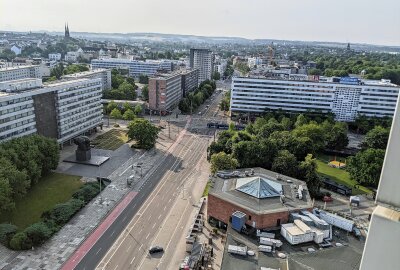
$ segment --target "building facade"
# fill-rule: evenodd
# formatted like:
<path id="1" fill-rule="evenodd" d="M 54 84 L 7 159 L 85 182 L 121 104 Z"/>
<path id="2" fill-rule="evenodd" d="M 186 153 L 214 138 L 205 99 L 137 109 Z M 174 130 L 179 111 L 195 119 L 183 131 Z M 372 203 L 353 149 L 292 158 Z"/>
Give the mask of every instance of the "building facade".
<path id="1" fill-rule="evenodd" d="M 130 77 L 138 78 L 140 75 L 153 76 L 159 71 L 168 71 L 166 72 L 172 71 L 172 62 L 167 60 L 153 60 L 141 61 L 125 59 L 120 59 L 111 58 L 107 59 L 93 59 L 91 62 L 92 68 L 95 69 L 101 68 L 110 69 L 119 68 L 128 69 Z"/>
<path id="2" fill-rule="evenodd" d="M 50 53 L 48 56 L 49 60 L 52 61 L 60 61 L 61 59 L 61 53 Z"/>
<path id="3" fill-rule="evenodd" d="M 210 49 L 190 49 L 190 68 L 199 70 L 199 84 L 204 81 L 207 80 L 211 80 L 212 76 L 213 68 L 213 55 Z"/>
<path id="4" fill-rule="evenodd" d="M 153 78 L 150 78 L 148 87 L 149 95 L 149 110 L 155 110 L 160 111 L 160 113 L 165 113 L 174 107 L 177 106 L 182 97 L 182 77 L 180 73 L 174 73 L 170 74 L 163 74 Z"/>
<path id="5" fill-rule="evenodd" d="M 9 83 L 7 89 L 0 92 L 0 142 L 17 137 L 35 133 L 55 139 L 61 144 L 75 137 L 94 129 L 102 124 L 102 107 L 101 103 L 102 89 L 102 83 L 100 78 L 95 79 L 79 79 L 67 81 L 62 81 L 38 87 L 33 79 L 30 85 L 22 80 Z"/>
<path id="6" fill-rule="evenodd" d="M 186 69 L 182 71 L 181 70 L 182 86 L 182 92 L 183 96 L 186 96 L 189 92 L 193 91 L 198 87 L 199 83 L 199 70 L 197 69 Z"/>
<path id="7" fill-rule="evenodd" d="M 28 78 L 42 78 L 42 76 L 40 72 L 40 67 L 37 65 L 25 65 L 23 66 L 17 66 L 0 68 L 0 82 L 3 81 L 7 81 L 23 79 Z"/>
<path id="8" fill-rule="evenodd" d="M 376 117 L 393 116 L 399 91 L 399 86 L 392 84 L 388 80 L 374 81 L 361 80 L 351 84 L 344 82 L 334 82 L 330 79 L 326 81 L 308 81 L 293 79 L 291 80 L 273 79 L 262 77 L 234 77 L 232 81 L 232 86 L 231 101 L 230 105 L 232 113 L 262 113 L 267 110 L 272 110 L 281 109 L 286 111 L 299 112 L 314 111 L 334 113 L 336 120 L 349 122 L 354 121 L 357 115 L 363 115 Z"/>
<path id="9" fill-rule="evenodd" d="M 111 83 L 111 70 L 107 69 L 93 69 L 95 70 L 86 71 L 72 74 L 66 75 L 63 76 L 64 79 L 70 79 L 72 80 L 80 78 L 89 78 L 91 79 L 100 78 L 102 82 L 102 90 L 108 90 L 112 88 Z"/>

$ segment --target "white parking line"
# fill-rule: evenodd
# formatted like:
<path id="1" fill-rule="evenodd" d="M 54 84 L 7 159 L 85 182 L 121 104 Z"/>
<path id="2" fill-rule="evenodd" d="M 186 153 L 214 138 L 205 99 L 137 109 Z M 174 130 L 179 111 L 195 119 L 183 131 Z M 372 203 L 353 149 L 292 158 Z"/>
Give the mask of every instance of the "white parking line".
<path id="1" fill-rule="evenodd" d="M 150 234 L 149 232 L 145 239 L 147 240 Z"/>
<path id="2" fill-rule="evenodd" d="M 133 258 L 130 263 L 131 264 L 132 264 L 136 257 L 133 257 Z"/>
<path id="3" fill-rule="evenodd" d="M 100 252 L 102 248 L 100 247 L 98 251 L 97 250 L 96 255 Z"/>

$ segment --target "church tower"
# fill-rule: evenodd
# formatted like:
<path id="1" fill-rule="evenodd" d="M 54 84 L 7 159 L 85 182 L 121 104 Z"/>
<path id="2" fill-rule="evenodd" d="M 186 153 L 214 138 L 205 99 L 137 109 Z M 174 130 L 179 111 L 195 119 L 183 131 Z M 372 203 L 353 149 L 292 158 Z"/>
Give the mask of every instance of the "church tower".
<path id="1" fill-rule="evenodd" d="M 68 28 L 68 23 L 66 23 L 65 28 L 65 38 L 70 38 L 69 27 Z"/>

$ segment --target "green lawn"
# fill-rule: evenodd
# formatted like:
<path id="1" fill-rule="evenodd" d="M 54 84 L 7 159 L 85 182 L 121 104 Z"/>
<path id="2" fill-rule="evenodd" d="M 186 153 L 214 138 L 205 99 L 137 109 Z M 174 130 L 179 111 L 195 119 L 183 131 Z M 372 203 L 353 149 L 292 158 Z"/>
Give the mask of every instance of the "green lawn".
<path id="1" fill-rule="evenodd" d="M 367 193 L 372 193 L 369 189 L 362 186 L 358 186 L 358 189 L 354 188 L 354 185 L 358 184 L 357 183 L 356 181 L 350 179 L 350 175 L 347 171 L 343 169 L 335 168 L 329 166 L 328 163 L 334 157 L 330 157 L 326 155 L 320 154 L 318 154 L 317 159 L 317 163 L 318 167 L 317 170 L 320 175 L 328 177 L 337 182 L 352 188 L 353 190 L 353 195 Z M 342 159 L 343 162 L 345 158 L 340 158 L 338 156 L 336 160 Z"/>
<path id="2" fill-rule="evenodd" d="M 202 195 L 202 197 L 204 197 L 208 196 L 208 193 L 211 185 L 211 181 L 208 181 Z"/>
<path id="3" fill-rule="evenodd" d="M 17 200 L 15 210 L 11 212 L 1 213 L 0 218 L 0 223 L 6 223 L 10 222 L 15 225 L 21 230 L 27 227 L 31 224 L 40 221 L 41 214 L 45 211 L 51 209 L 55 204 L 62 203 L 70 199 L 73 193 L 80 188 L 83 184 L 80 176 L 75 176 L 56 173 L 50 173 L 49 175 L 43 178 L 26 194 L 24 198 Z"/>
<path id="4" fill-rule="evenodd" d="M 111 129 L 105 133 L 98 136 L 92 141 L 92 144 L 97 148 L 108 150 L 115 150 L 128 141 L 129 139 L 126 133 L 126 130 Z"/>

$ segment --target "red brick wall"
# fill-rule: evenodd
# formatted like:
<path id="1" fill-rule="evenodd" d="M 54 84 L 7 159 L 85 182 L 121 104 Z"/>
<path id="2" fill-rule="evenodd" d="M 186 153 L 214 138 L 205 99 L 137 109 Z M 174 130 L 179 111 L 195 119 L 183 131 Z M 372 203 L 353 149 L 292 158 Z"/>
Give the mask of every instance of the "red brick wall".
<path id="1" fill-rule="evenodd" d="M 207 211 L 208 216 L 219 220 L 229 224 L 229 220 L 233 212 L 237 211 L 241 211 L 247 215 L 247 219 L 246 224 L 253 226 L 253 221 L 255 221 L 257 229 L 273 227 L 277 226 L 278 218 L 281 224 L 288 222 L 289 216 L 289 212 L 287 211 L 280 212 L 261 215 L 257 215 L 249 211 L 209 194 L 208 196 Z M 251 220 L 249 220 L 249 216 L 251 216 Z"/>

